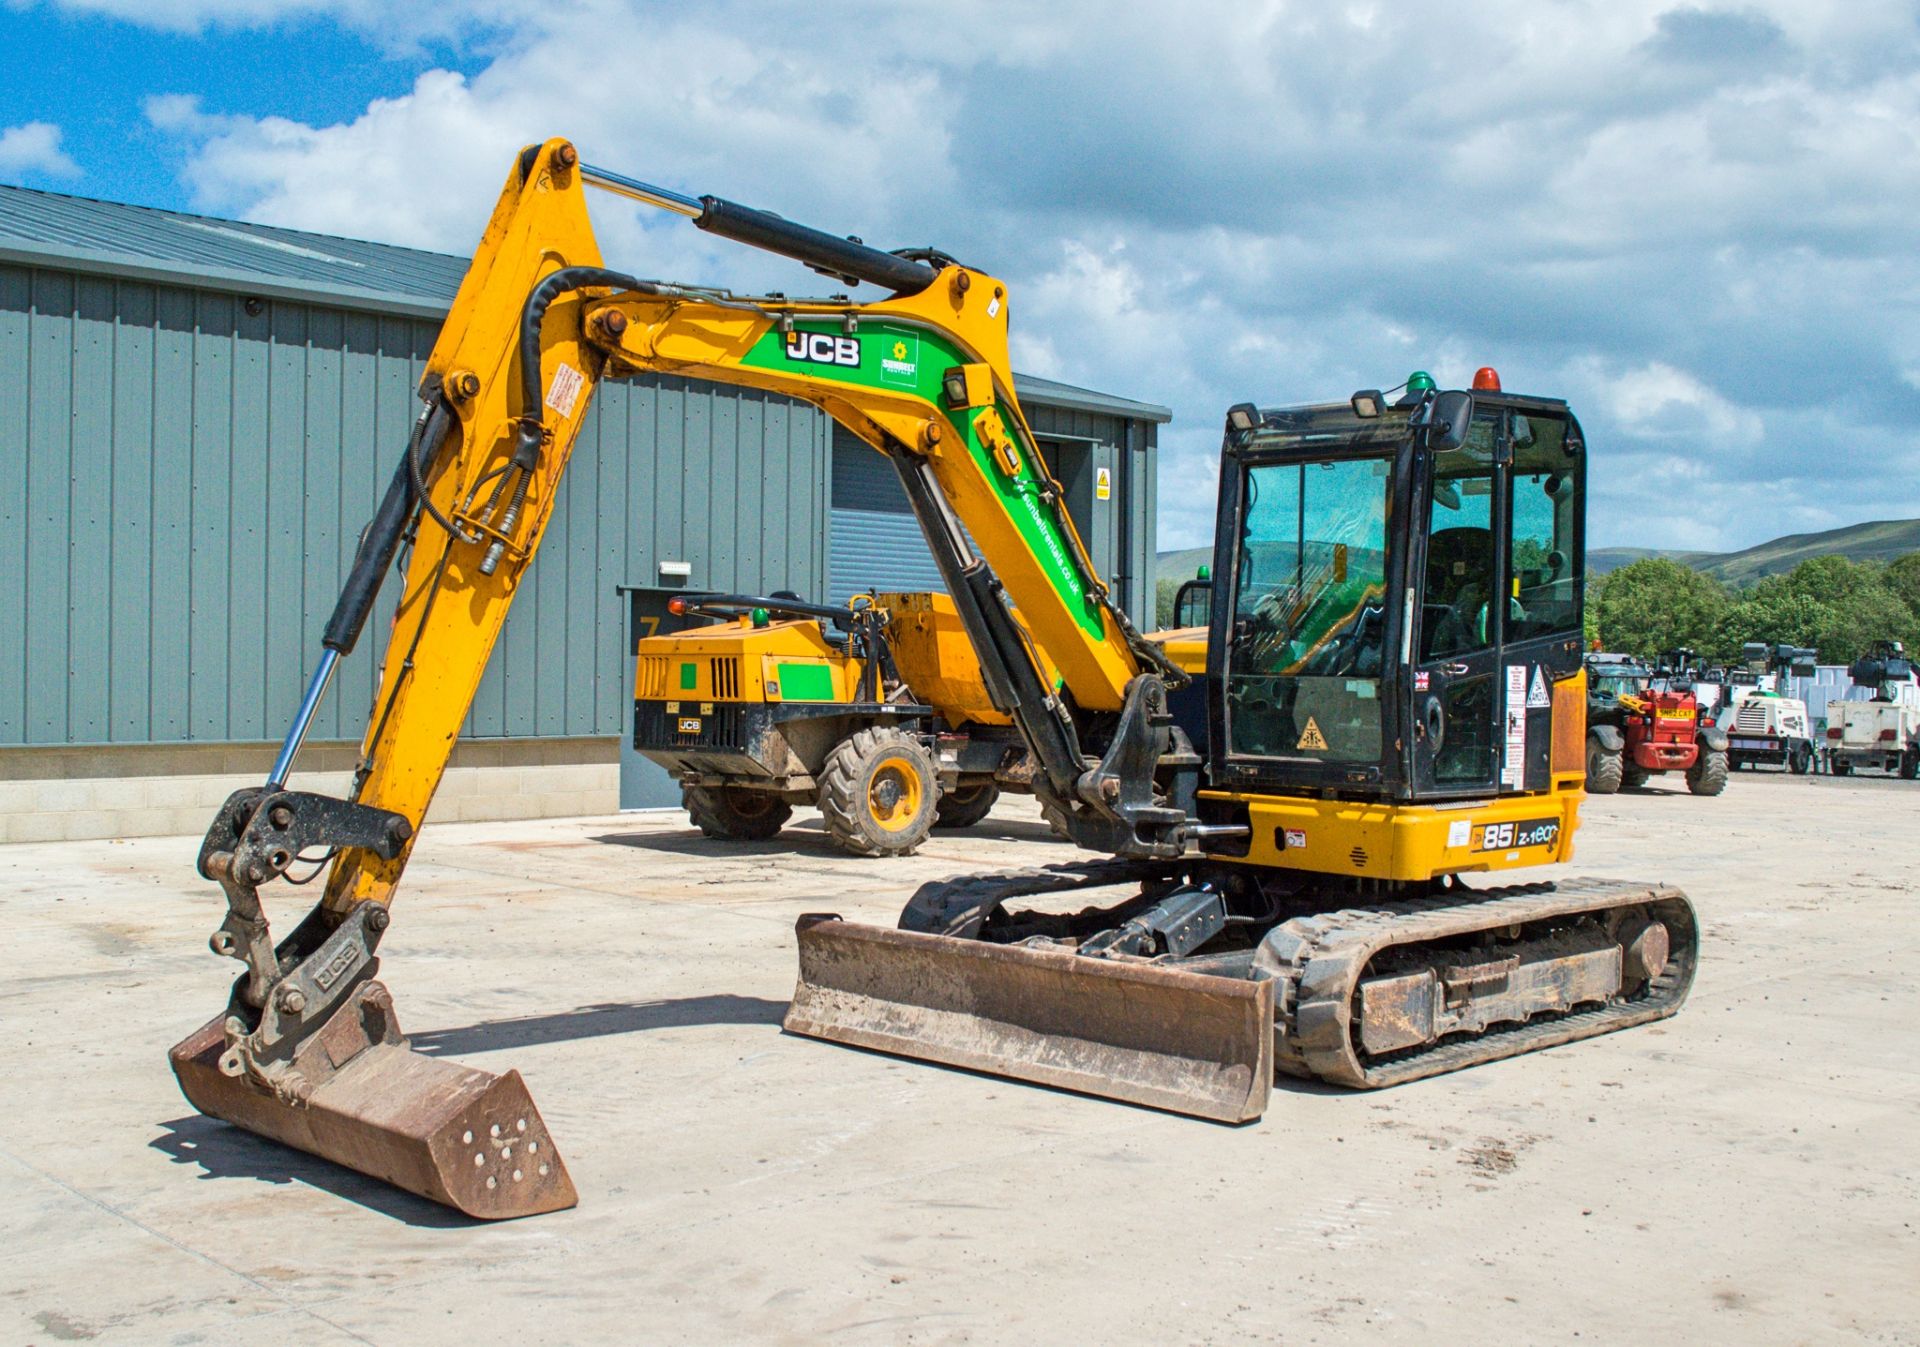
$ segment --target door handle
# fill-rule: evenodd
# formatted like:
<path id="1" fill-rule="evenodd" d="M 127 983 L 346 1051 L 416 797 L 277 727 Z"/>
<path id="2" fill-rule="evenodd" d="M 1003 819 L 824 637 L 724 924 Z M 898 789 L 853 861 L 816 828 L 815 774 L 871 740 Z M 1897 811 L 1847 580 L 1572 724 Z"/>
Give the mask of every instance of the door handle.
<path id="1" fill-rule="evenodd" d="M 1441 666 L 1440 671 L 1449 676 L 1463 676 L 1470 672 L 1470 666 L 1465 663 L 1450 663 Z"/>

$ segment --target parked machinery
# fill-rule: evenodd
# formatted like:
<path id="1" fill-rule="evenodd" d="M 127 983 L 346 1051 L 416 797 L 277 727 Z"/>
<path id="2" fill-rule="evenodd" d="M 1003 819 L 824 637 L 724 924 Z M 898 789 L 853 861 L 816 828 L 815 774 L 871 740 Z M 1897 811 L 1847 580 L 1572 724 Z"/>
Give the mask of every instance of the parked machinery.
<path id="1" fill-rule="evenodd" d="M 853 855 L 908 855 L 936 828 L 968 828 L 988 815 L 1003 786 L 1028 792 L 1032 775 L 1024 741 L 1008 715 L 993 706 L 953 601 L 945 593 L 867 593 L 840 608 L 805 603 L 794 596 L 689 595 L 669 601 L 675 615 L 711 618 L 713 623 L 644 639 L 637 644 L 634 748 L 678 778 L 689 817 L 709 838 L 763 841 L 777 834 L 797 804 L 817 804 L 834 844 Z"/>
<path id="2" fill-rule="evenodd" d="M 1684 670 L 1691 651 L 1680 651 L 1656 671 L 1631 656 L 1601 652 L 1587 654 L 1587 790 L 1593 794 L 1611 794 L 1620 789 L 1639 790 L 1652 776 L 1675 771 L 1684 773 L 1689 790 L 1696 795 L 1716 796 L 1724 789 L 1728 775 L 1727 736 L 1720 728 L 1702 720 L 1691 679 Z"/>
<path id="3" fill-rule="evenodd" d="M 1857 769 L 1897 772 L 1903 779 L 1912 780 L 1920 775 L 1920 686 L 1901 642 L 1884 640 L 1848 668 L 1854 686 L 1873 690 L 1871 700 L 1840 699 L 1828 703 L 1824 753 L 1831 773 L 1844 777 Z"/>
<path id="4" fill-rule="evenodd" d="M 1806 703 L 1782 691 L 1782 679 L 1787 676 L 1812 677 L 1816 671 L 1817 651 L 1790 645 L 1749 642 L 1742 646 L 1742 665 L 1729 670 L 1728 697 L 1715 722 L 1727 735 L 1728 760 L 1733 767 L 1777 766 L 1803 776 L 1813 769 L 1815 755 Z"/>

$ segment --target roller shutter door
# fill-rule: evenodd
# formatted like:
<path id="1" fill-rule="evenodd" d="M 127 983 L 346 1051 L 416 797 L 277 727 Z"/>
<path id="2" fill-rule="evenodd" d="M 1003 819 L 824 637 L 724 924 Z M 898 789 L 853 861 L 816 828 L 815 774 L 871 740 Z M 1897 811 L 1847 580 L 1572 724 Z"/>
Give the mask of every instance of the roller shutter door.
<path id="1" fill-rule="evenodd" d="M 944 584 L 892 464 L 886 458 L 837 426 L 833 445 L 829 566 L 829 603 L 843 604 L 852 594 L 868 590 L 945 590 Z"/>

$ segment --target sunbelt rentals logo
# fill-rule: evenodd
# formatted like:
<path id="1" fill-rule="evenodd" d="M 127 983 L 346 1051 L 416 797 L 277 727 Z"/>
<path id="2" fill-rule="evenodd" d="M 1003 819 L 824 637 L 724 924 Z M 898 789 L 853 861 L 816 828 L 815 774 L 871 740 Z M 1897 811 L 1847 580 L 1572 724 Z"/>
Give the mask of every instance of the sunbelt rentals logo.
<path id="1" fill-rule="evenodd" d="M 916 382 L 918 373 L 919 341 L 918 335 L 910 331 L 889 328 L 883 329 L 880 341 L 882 378 L 889 383 L 910 385 Z"/>

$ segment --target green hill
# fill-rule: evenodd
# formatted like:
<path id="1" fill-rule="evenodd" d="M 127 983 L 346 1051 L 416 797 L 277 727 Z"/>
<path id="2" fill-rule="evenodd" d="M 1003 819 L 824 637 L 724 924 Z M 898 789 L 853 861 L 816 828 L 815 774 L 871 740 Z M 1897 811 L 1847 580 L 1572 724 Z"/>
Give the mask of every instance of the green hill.
<path id="1" fill-rule="evenodd" d="M 1815 533 L 1787 535 L 1737 552 L 1714 553 L 1664 549 L 1619 547 L 1594 549 L 1588 553 L 1589 574 L 1602 575 L 1649 556 L 1667 557 L 1704 572 L 1730 585 L 1746 586 L 1764 576 L 1784 572 L 1815 556 L 1839 555 L 1855 561 L 1889 561 L 1920 549 L 1920 519 L 1871 521 Z M 1190 579 L 1196 567 L 1211 563 L 1211 548 L 1193 548 L 1158 553 L 1158 575 L 1168 578 Z"/>
<path id="2" fill-rule="evenodd" d="M 1156 557 L 1156 573 L 1159 578 L 1183 581 L 1194 577 L 1198 567 L 1210 565 L 1212 560 L 1212 547 L 1208 546 L 1159 552 Z"/>
<path id="3" fill-rule="evenodd" d="M 1764 576 L 1788 571 L 1805 560 L 1826 555 L 1841 555 L 1851 560 L 1887 562 L 1920 549 L 1920 519 L 1889 521 L 1871 521 L 1816 533 L 1789 535 L 1733 553 L 1684 555 L 1678 558 L 1728 584 L 1747 585 Z"/>

